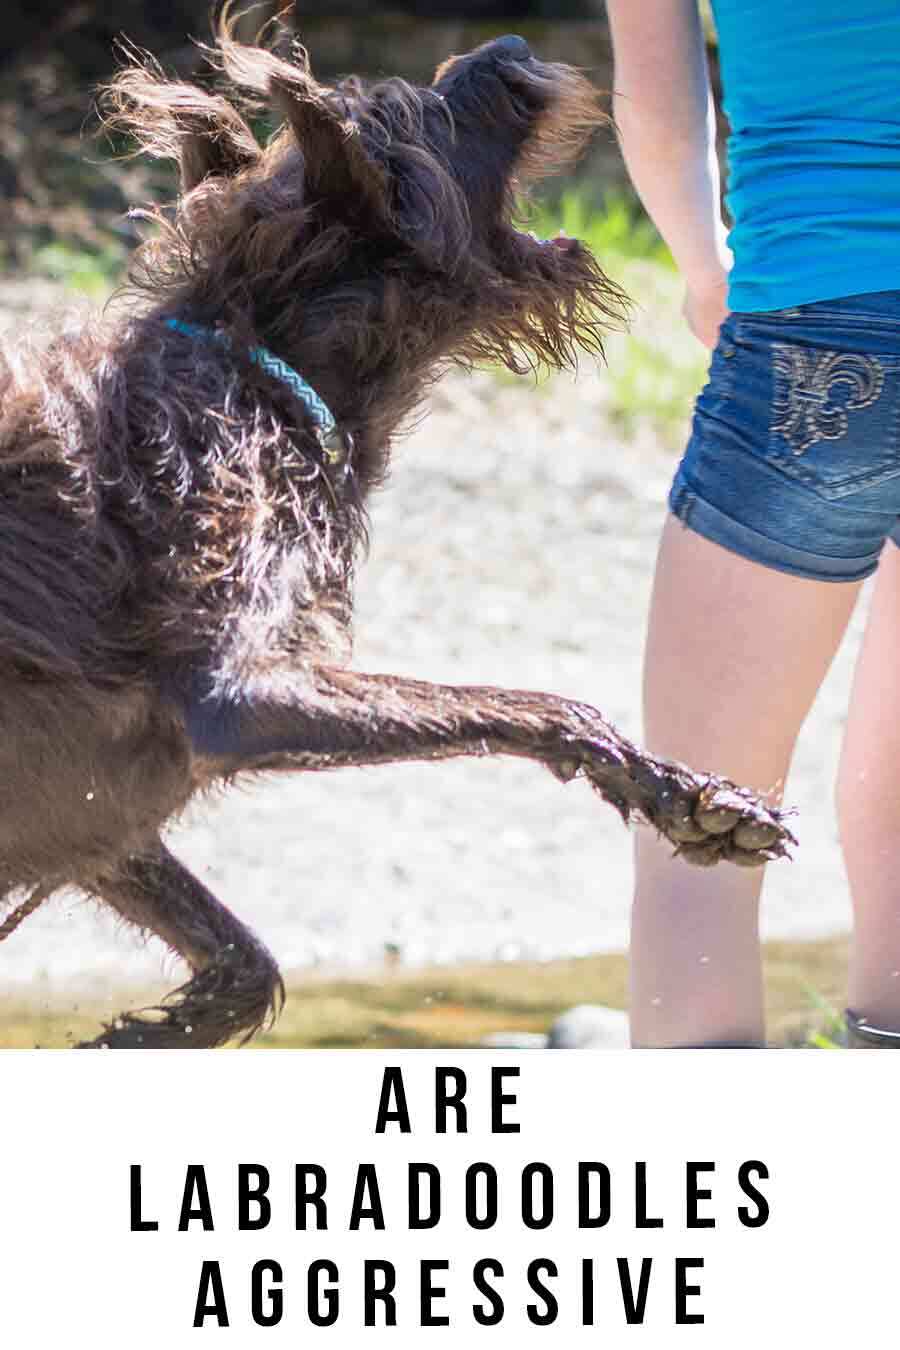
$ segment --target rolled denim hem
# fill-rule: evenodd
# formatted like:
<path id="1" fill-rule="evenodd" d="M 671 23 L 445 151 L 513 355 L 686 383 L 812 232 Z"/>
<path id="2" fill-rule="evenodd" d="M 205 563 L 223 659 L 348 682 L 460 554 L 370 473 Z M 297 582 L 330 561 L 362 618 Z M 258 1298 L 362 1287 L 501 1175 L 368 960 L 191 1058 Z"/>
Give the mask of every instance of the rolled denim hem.
<path id="1" fill-rule="evenodd" d="M 685 527 L 736 554 L 773 569 L 808 579 L 838 582 L 855 582 L 870 576 L 877 569 L 880 552 L 857 558 L 844 558 L 819 555 L 792 547 L 770 538 L 728 516 L 702 498 L 687 483 L 680 469 L 675 477 L 669 497 L 669 506 L 672 513 Z"/>

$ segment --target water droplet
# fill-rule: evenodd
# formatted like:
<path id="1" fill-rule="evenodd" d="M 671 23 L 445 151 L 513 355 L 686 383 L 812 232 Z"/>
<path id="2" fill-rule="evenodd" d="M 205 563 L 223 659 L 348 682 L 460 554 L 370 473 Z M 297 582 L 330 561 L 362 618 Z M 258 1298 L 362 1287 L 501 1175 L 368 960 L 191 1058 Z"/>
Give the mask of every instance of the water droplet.
<path id="1" fill-rule="evenodd" d="M 895 979 L 900 977 L 900 970 L 893 970 L 891 973 L 891 977 Z"/>
<path id="2" fill-rule="evenodd" d="M 192 1034 L 192 1030 L 193 1030 L 192 1026 L 189 1024 L 185 1026 L 185 1034 L 188 1035 Z"/>
<path id="3" fill-rule="evenodd" d="M 95 795 L 93 791 L 88 791 L 85 798 L 88 801 L 93 801 Z"/>
<path id="4" fill-rule="evenodd" d="M 657 996 L 651 999 L 651 1006 L 655 1007 L 659 1007 L 661 1005 L 662 1001 L 661 997 Z"/>
<path id="5" fill-rule="evenodd" d="M 701 955 L 699 958 L 699 964 L 708 964 L 710 961 L 710 957 L 707 955 Z"/>

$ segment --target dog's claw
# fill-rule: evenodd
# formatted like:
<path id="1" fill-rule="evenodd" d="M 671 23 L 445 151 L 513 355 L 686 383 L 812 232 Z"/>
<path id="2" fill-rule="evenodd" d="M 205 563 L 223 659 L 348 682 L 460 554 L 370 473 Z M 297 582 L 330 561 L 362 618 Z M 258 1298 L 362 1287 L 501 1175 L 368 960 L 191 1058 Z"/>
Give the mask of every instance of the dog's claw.
<path id="1" fill-rule="evenodd" d="M 710 809 L 700 809 L 695 813 L 694 820 L 705 835 L 725 835 L 732 831 L 741 819 L 740 813 L 729 808 L 717 807 Z"/>
<path id="2" fill-rule="evenodd" d="M 736 826 L 733 836 L 734 844 L 741 850 L 757 851 L 767 849 L 778 840 L 779 830 L 778 825 L 754 821 L 742 821 Z"/>
<path id="3" fill-rule="evenodd" d="M 701 825 L 694 821 L 692 817 L 680 817 L 673 820 L 667 832 L 670 839 L 674 842 L 680 844 L 692 844 L 702 842 L 707 836 Z"/>
<path id="4" fill-rule="evenodd" d="M 577 758 L 571 757 L 549 762 L 548 766 L 553 774 L 563 783 L 567 783 L 573 780 L 578 774 L 582 766 Z"/>
<path id="5" fill-rule="evenodd" d="M 681 845 L 676 850 L 676 855 L 685 859 L 697 867 L 709 867 L 715 865 L 723 855 L 721 848 L 715 839 L 709 839 L 705 842 Z"/>

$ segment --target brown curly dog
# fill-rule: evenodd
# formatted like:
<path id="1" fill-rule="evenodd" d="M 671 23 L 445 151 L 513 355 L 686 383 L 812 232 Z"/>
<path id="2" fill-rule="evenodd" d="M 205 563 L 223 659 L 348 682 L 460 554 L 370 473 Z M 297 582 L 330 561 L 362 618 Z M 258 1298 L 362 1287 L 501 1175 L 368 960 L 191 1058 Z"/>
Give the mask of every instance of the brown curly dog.
<path id="1" fill-rule="evenodd" d="M 259 1029 L 283 995 L 276 962 L 260 943 L 162 844 L 159 831 L 193 796 L 245 773 L 302 771 L 464 755 L 511 754 L 535 759 L 565 781 L 581 773 L 627 818 L 637 812 L 697 861 L 759 862 L 785 852 L 787 830 L 753 795 L 643 755 L 590 707 L 541 693 L 430 685 L 407 678 L 359 673 L 348 666 L 353 569 L 366 537 L 365 498 L 384 479 L 392 439 L 447 364 L 494 360 L 515 371 L 572 364 L 579 348 L 599 350 L 604 325 L 622 316 L 623 298 L 584 246 L 565 237 L 543 242 L 513 227 L 514 199 L 524 184 L 571 161 L 602 116 L 596 91 L 576 70 L 538 61 L 521 38 L 503 37 L 442 65 L 428 89 L 392 79 L 367 87 L 351 78 L 330 89 L 314 81 L 302 48 L 287 58 L 236 42 L 225 27 L 210 54 L 224 89 L 168 80 L 149 58 L 133 55 L 105 93 L 106 116 L 152 155 L 177 160 L 182 182 L 176 208 L 148 212 L 157 224 L 131 266 L 128 317 L 98 321 L 35 352 L 8 350 L 0 364 L 0 887 L 11 909 L 0 937 L 57 888 L 74 884 L 166 943 L 188 963 L 193 976 L 158 1007 L 120 1016 L 93 1044 L 116 1047 L 212 1046 Z M 261 147 L 244 117 L 249 100 L 275 111 L 284 125 Z"/>

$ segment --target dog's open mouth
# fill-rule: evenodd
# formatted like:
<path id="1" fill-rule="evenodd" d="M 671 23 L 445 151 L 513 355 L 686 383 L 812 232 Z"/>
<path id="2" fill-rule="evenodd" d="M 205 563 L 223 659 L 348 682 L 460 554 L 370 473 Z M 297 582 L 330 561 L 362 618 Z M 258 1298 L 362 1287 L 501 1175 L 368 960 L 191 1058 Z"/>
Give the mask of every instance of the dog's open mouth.
<path id="1" fill-rule="evenodd" d="M 551 247 L 566 251 L 570 251 L 578 247 L 579 241 L 563 232 L 559 232 L 555 236 L 543 239 L 531 233 L 530 237 L 538 243 L 542 248 L 547 247 Z"/>
<path id="2" fill-rule="evenodd" d="M 527 250 L 538 252 L 546 252 L 552 250 L 570 254 L 579 250 L 581 246 L 580 241 L 562 231 L 551 237 L 541 237 L 533 231 L 526 231 L 516 230 L 515 235 L 521 246 Z"/>

